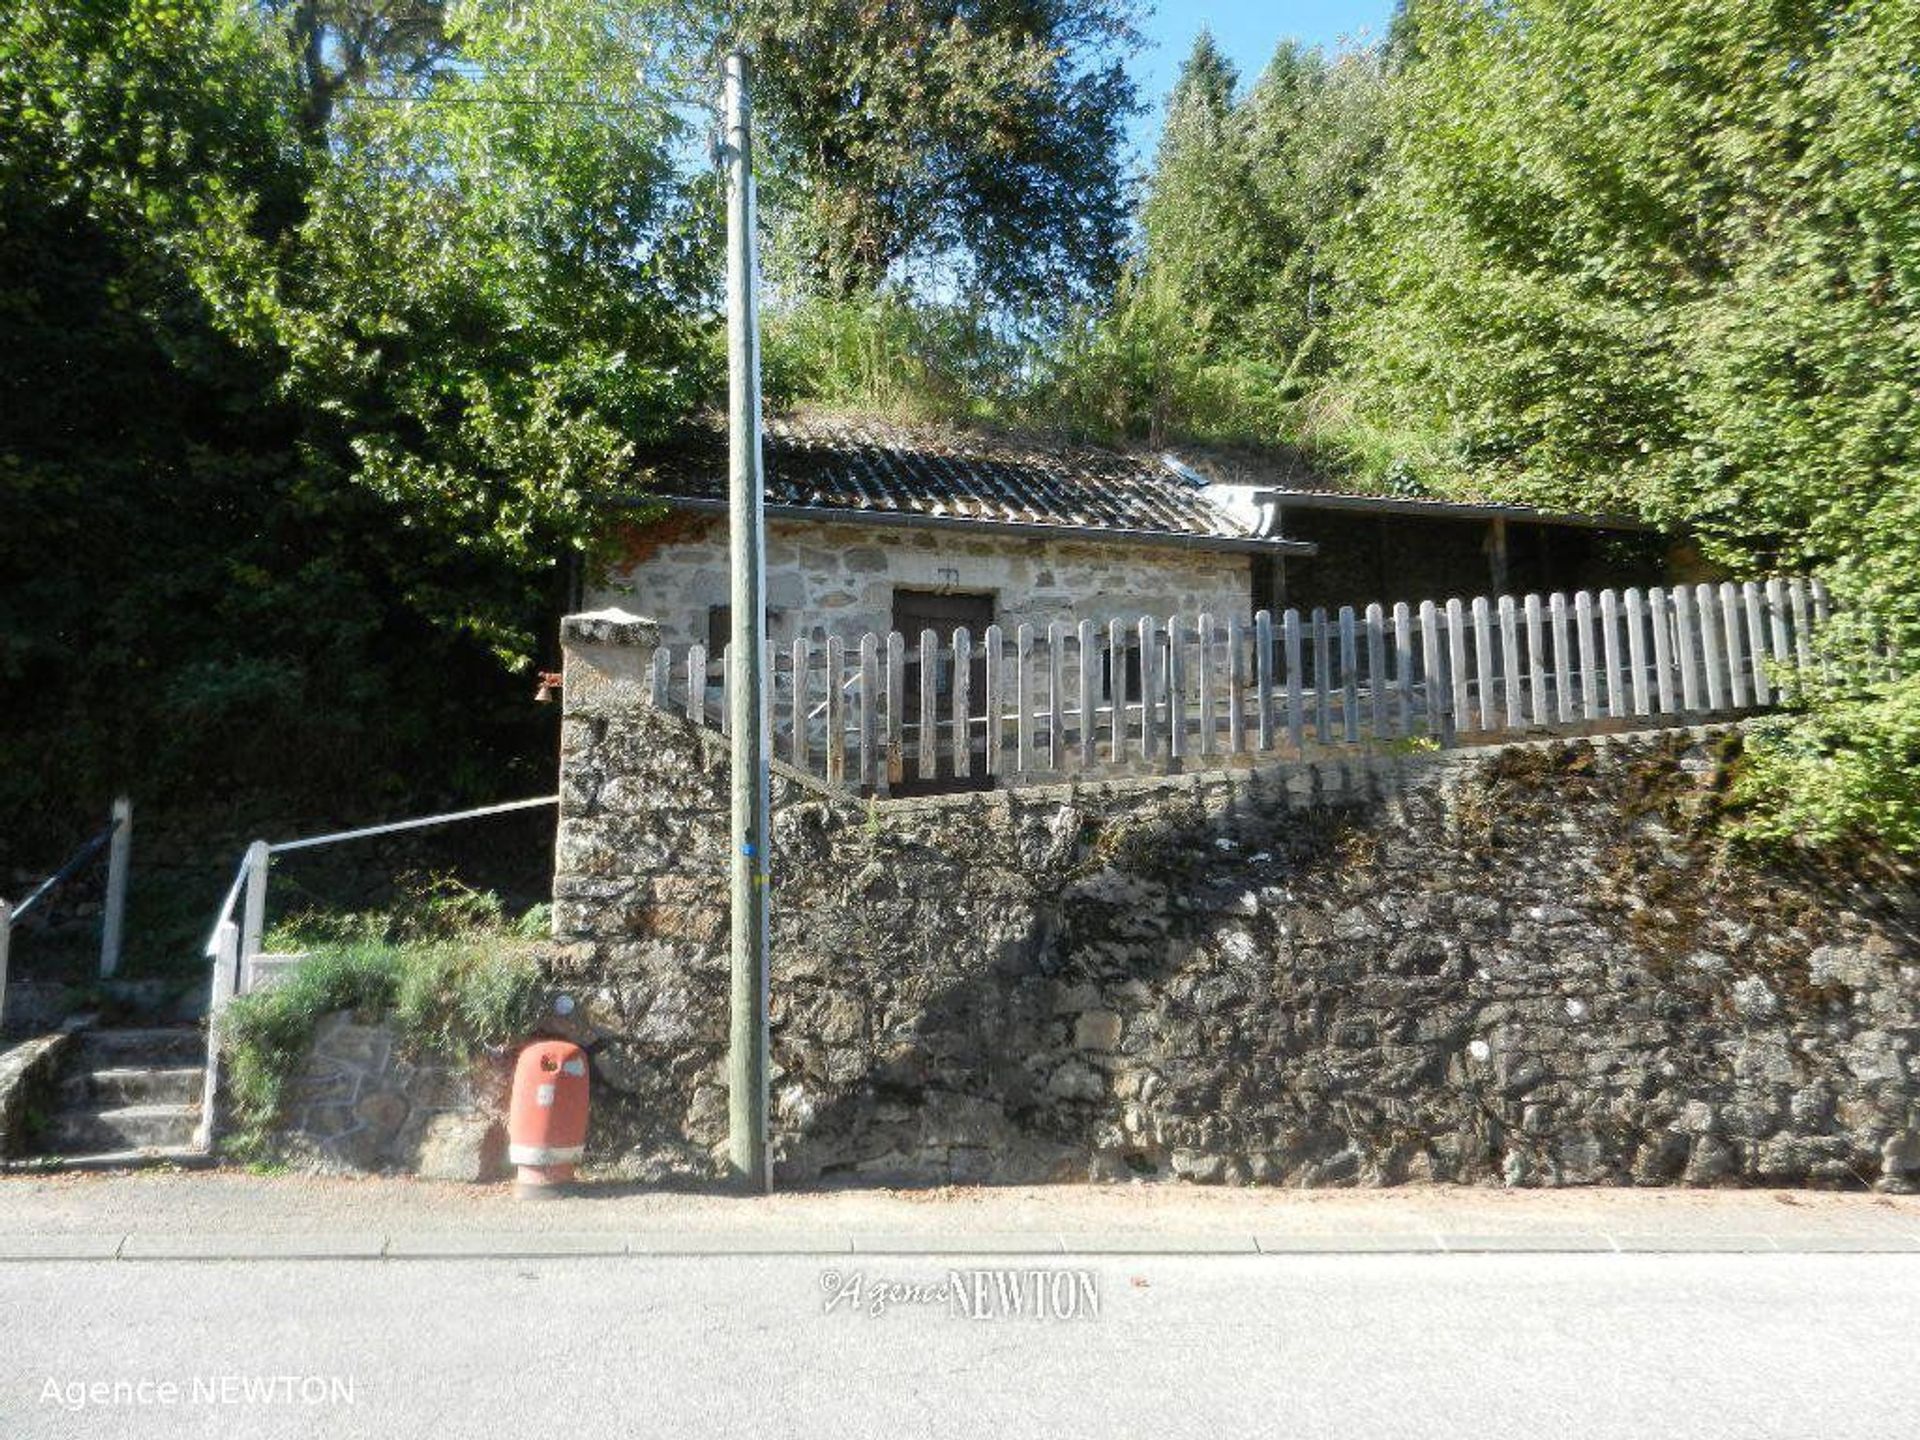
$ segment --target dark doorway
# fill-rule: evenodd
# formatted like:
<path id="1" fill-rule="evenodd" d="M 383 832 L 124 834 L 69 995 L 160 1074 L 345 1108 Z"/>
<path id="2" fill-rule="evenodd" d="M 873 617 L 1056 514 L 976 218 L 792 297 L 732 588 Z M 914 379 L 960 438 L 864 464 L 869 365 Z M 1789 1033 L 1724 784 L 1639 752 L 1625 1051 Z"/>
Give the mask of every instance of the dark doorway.
<path id="1" fill-rule="evenodd" d="M 890 789 L 901 795 L 952 793 L 993 788 L 993 780 L 984 773 L 985 655 L 977 653 L 969 663 L 969 717 L 970 775 L 956 777 L 950 751 L 944 743 L 939 751 L 936 777 L 922 780 L 918 762 L 921 719 L 920 637 L 925 629 L 934 632 L 943 650 L 933 684 L 942 742 L 949 738 L 953 683 L 951 645 L 955 630 L 965 625 L 976 649 L 987 627 L 995 621 L 994 597 L 989 594 L 894 590 L 892 627 L 902 635 L 906 652 L 903 705 L 905 727 L 903 773 Z"/>

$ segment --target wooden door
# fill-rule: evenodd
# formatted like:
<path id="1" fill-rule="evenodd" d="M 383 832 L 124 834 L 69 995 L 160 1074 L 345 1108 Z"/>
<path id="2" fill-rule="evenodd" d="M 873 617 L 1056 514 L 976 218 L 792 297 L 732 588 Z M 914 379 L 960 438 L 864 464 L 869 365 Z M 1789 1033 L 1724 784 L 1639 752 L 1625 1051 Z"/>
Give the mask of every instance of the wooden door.
<path id="1" fill-rule="evenodd" d="M 953 685 L 951 646 L 955 630 L 965 625 L 976 650 L 996 611 L 992 594 L 936 592 L 896 589 L 893 599 L 893 628 L 902 635 L 907 652 L 903 701 L 905 774 L 892 788 L 897 794 L 935 794 L 994 788 L 992 779 L 985 774 L 984 734 L 985 656 L 977 653 L 969 663 L 969 723 L 966 730 L 972 751 L 969 776 L 956 777 L 950 746 Z M 921 725 L 919 644 L 922 630 L 933 630 L 943 651 L 935 682 L 937 721 L 941 726 L 937 779 L 921 780 L 918 765 L 918 740 Z"/>

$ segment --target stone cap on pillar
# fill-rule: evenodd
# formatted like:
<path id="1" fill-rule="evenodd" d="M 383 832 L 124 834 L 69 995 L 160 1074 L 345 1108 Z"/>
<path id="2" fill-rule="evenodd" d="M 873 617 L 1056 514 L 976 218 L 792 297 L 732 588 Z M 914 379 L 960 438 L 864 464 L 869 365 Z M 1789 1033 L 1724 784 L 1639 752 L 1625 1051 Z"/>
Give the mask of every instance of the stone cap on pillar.
<path id="1" fill-rule="evenodd" d="M 568 615 L 560 622 L 563 657 L 563 713 L 589 715 L 628 713 L 649 705 L 650 673 L 659 644 L 659 623 L 615 607 L 599 610 Z"/>

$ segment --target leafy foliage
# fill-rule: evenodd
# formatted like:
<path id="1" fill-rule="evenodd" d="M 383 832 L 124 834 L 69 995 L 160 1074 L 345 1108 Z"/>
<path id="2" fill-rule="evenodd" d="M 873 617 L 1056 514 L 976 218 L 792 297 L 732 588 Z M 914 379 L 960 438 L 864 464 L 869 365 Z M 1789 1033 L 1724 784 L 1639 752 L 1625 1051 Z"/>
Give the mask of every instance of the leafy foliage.
<path id="1" fill-rule="evenodd" d="M 743 0 L 729 17 L 729 28 L 758 58 L 757 83 L 775 171 L 769 214 L 785 220 L 782 249 L 800 290 L 842 302 L 869 297 L 912 262 L 946 269 L 966 288 L 1012 307 L 1052 307 L 1096 294 L 1111 279 L 1127 214 L 1120 160 L 1121 129 L 1135 102 L 1123 61 L 1136 44 L 1129 0 Z"/>
<path id="2" fill-rule="evenodd" d="M 238 997 L 226 1012 L 222 1043 L 231 1067 L 231 1092 L 236 1129 L 231 1148 L 243 1159 L 265 1158 L 269 1134 L 282 1111 L 286 1086 L 308 1052 L 320 1020 L 341 1010 L 391 1025 L 398 1042 L 414 1055 L 459 1062 L 478 1050 L 506 1045 L 526 1035 L 538 1016 L 541 981 L 531 942 L 544 926 L 544 915 L 532 912 L 515 924 L 507 922 L 497 898 L 443 886 L 425 889 L 390 914 L 306 918 L 276 933 L 274 944 L 306 955 L 274 988 Z"/>

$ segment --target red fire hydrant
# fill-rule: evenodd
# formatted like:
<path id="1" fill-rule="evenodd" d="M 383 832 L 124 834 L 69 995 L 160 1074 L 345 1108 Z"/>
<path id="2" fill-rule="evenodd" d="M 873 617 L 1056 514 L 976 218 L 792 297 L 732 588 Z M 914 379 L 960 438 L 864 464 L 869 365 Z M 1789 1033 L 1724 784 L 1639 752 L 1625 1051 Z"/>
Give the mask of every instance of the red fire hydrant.
<path id="1" fill-rule="evenodd" d="M 589 1086 L 586 1054 L 579 1046 L 563 1041 L 539 1041 L 524 1048 L 516 1064 L 508 1124 L 510 1162 L 518 1167 L 515 1193 L 517 1198 L 549 1198 L 562 1192 L 573 1181 L 576 1165 L 583 1153 L 588 1121 Z"/>

